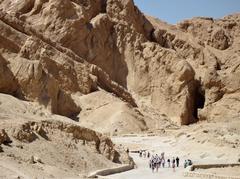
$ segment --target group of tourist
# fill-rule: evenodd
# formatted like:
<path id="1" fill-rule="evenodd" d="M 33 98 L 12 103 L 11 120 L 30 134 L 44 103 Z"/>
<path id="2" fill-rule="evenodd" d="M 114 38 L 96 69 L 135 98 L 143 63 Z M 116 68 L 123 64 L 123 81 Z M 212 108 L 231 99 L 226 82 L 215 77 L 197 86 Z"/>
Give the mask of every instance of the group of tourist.
<path id="1" fill-rule="evenodd" d="M 184 164 L 184 168 L 185 168 L 192 165 L 192 161 L 189 159 L 187 160 L 185 160 Z"/>
<path id="2" fill-rule="evenodd" d="M 158 172 L 158 169 L 162 167 L 163 168 L 165 168 L 166 161 L 167 163 L 167 167 L 170 168 L 172 167 L 174 172 L 175 172 L 175 167 L 179 167 L 179 161 L 180 161 L 179 157 L 174 158 L 173 156 L 172 160 L 170 159 L 168 159 L 166 160 L 164 156 L 164 153 L 161 153 L 160 157 L 158 154 L 154 155 L 152 155 L 151 159 L 149 161 L 149 166 L 152 170 L 153 173 L 154 171 Z"/>
<path id="3" fill-rule="evenodd" d="M 151 156 L 150 152 L 144 151 L 140 150 L 142 151 L 139 151 L 139 156 L 144 158 L 148 158 L 149 160 L 149 167 L 152 171 L 153 173 L 154 171 L 158 172 L 159 168 L 166 168 L 164 167 L 172 168 L 175 173 L 175 167 L 179 167 L 180 160 L 179 157 L 172 157 L 174 158 L 170 159 L 171 158 L 165 159 L 165 155 L 164 152 L 159 155 L 158 154 L 152 155 Z M 184 166 L 185 168 L 190 165 L 192 165 L 192 161 L 188 159 L 189 160 L 185 160 Z"/>

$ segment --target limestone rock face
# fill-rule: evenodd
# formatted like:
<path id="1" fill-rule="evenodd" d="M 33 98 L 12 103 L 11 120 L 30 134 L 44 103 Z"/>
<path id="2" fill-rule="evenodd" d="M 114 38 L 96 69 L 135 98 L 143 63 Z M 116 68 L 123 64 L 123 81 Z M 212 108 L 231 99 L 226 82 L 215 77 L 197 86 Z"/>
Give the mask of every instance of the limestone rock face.
<path id="1" fill-rule="evenodd" d="M 80 120 L 79 121 L 80 125 L 87 127 L 106 134 L 115 135 L 138 132 L 146 131 L 147 127 L 144 116 L 139 110 L 128 103 L 123 101 L 116 96 L 110 93 L 105 92 L 101 90 L 102 91 L 98 91 L 82 96 L 77 95 L 72 95 L 75 102 L 81 106 L 82 106 L 82 110 L 79 116 Z"/>
<path id="2" fill-rule="evenodd" d="M 176 25 L 170 25 L 155 18 L 146 16 L 139 11 L 132 0 L 88 0 L 84 1 L 72 0 L 53 0 L 45 1 L 39 0 L 19 1 L 2 0 L 0 4 L 0 50 L 1 56 L 6 62 L 0 71 L 6 71 L 9 79 L 7 83 L 0 77 L 0 92 L 15 94 L 20 98 L 38 101 L 46 106 L 50 106 L 51 110 L 55 113 L 72 117 L 77 115 L 82 107 L 75 105 L 69 94 L 78 92 L 84 95 L 100 89 L 113 93 L 124 101 L 141 110 L 148 106 L 160 113 L 164 114 L 177 124 L 188 124 L 207 118 L 215 119 L 213 113 L 225 102 L 232 101 L 232 96 L 239 97 L 239 68 L 240 22 L 239 14 L 227 16 L 222 19 L 199 17 L 183 21 Z M 237 102 L 233 102 L 233 107 L 237 109 Z M 16 83 L 7 84 L 14 79 Z M 235 116 L 239 115 L 235 109 Z"/>
<path id="3" fill-rule="evenodd" d="M 10 70 L 5 59 L 0 55 L 0 92 L 3 93 L 14 94 L 17 89 L 17 84 L 14 78 L 14 76 Z"/>
<path id="4" fill-rule="evenodd" d="M 66 92 L 61 91 L 60 85 L 60 81 L 57 81 L 58 74 L 56 74 L 56 78 L 43 67 L 44 63 L 48 62 L 48 63 L 52 62 L 47 58 L 43 58 L 44 54 L 38 58 L 46 60 L 42 62 L 40 59 L 34 59 L 34 55 L 39 55 L 33 52 L 30 58 L 27 53 L 28 51 L 25 49 L 27 45 L 23 45 L 22 49 L 20 50 L 19 55 L 12 57 L 7 57 L 9 65 L 9 74 L 12 74 L 12 80 L 11 77 L 9 81 L 18 86 L 16 94 L 19 98 L 30 100 L 37 100 L 42 104 L 49 107 L 53 113 L 64 115 L 70 117 L 74 117 L 80 112 L 80 108 L 76 106 L 70 96 L 66 94 Z M 33 39 L 27 39 L 26 43 L 28 44 Z M 27 47 L 33 51 L 35 48 Z M 49 64 L 47 68 L 52 68 Z M 72 107 L 66 107 L 70 105 Z M 31 60 L 28 59 L 31 58 Z M 11 87 L 11 85 L 8 86 Z"/>
<path id="5" fill-rule="evenodd" d="M 154 89 L 152 97 L 153 104 L 154 104 L 163 110 L 163 113 L 167 113 L 176 123 L 184 124 L 188 124 L 193 122 L 196 121 L 195 117 L 193 116 L 194 114 L 194 102 L 196 86 L 196 83 L 194 79 L 195 75 L 195 73 L 192 67 L 185 61 L 179 61 L 178 63 L 174 64 L 174 65 L 171 69 L 171 74 L 169 74 L 169 76 L 166 80 L 166 82 L 161 84 L 162 85 L 167 85 L 159 89 Z M 163 101 L 168 105 L 162 106 L 161 106 Z M 176 116 L 178 116 L 181 118 L 176 118 Z M 160 90 L 164 90 L 165 91 L 160 91 Z"/>
<path id="6" fill-rule="evenodd" d="M 210 44 L 215 48 L 220 50 L 224 50 L 228 48 L 230 46 L 229 43 L 230 40 L 228 36 L 226 35 L 224 30 L 223 29 L 219 29 L 219 30 L 214 31 L 211 37 L 211 39 Z"/>
<path id="7" fill-rule="evenodd" d="M 19 88 L 16 95 L 23 99 L 32 100 L 37 100 L 42 104 L 49 107 L 52 111 L 52 112 L 70 117 L 74 117 L 80 112 L 80 108 L 76 106 L 70 96 L 65 92 L 73 92 L 80 91 L 84 93 L 89 93 L 92 89 L 92 81 L 89 75 L 88 68 L 86 65 L 75 62 L 69 57 L 58 51 L 51 46 L 43 42 L 39 38 L 28 37 L 16 31 L 2 22 L 2 27 L 5 31 L 2 31 L 3 38 L 7 38 L 11 43 L 15 43 L 16 48 L 19 54 L 11 57 L 9 57 L 11 53 L 15 54 L 14 49 L 11 48 L 11 44 L 5 45 L 3 44 L 3 50 L 9 48 L 7 52 L 3 53 L 3 56 L 8 59 L 7 63 L 1 55 L 1 76 L 3 79 L 1 81 L 1 92 L 12 93 L 17 90 L 17 83 Z M 26 40 L 25 41 L 21 41 L 17 44 L 11 37 Z M 8 33 L 13 33 L 9 40 L 6 31 L 9 31 Z M 8 78 L 3 78 L 3 73 L 6 77 Z M 6 43 L 2 40 L 1 43 Z M 5 64 L 9 63 L 8 66 Z"/>

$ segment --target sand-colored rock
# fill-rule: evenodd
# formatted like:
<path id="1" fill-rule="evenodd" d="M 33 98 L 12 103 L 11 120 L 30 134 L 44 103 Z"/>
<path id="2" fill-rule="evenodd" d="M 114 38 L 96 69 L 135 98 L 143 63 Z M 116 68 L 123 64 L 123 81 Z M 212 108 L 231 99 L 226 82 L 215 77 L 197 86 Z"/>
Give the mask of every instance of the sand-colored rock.
<path id="1" fill-rule="evenodd" d="M 116 147 L 112 142 L 110 138 L 90 129 L 80 126 L 78 122 L 73 121 L 69 118 L 58 115 L 54 115 L 36 102 L 32 102 L 22 101 L 9 95 L 4 94 L 0 94 L 0 125 L 4 132 L 0 132 L 1 143 L 8 144 L 10 138 L 12 143 L 9 146 L 5 145 L 1 145 L 3 153 L 1 153 L 0 160 L 1 165 L 0 169 L 7 168 L 1 175 L 12 176 L 6 171 L 10 170 L 17 175 L 27 177 L 47 177 L 51 175 L 55 177 L 79 177 L 79 174 L 85 175 L 94 170 L 117 166 L 121 163 L 128 163 L 129 159 L 126 153 Z M 33 161 L 41 165 L 41 169 L 30 163 L 31 156 L 33 156 Z M 37 158 L 41 160 L 41 163 L 37 162 Z M 43 175 L 42 171 L 43 167 L 45 171 Z M 78 171 L 80 167 L 82 171 Z"/>
<path id="2" fill-rule="evenodd" d="M 3 93 L 14 94 L 16 92 L 17 88 L 17 84 L 14 78 L 14 76 L 7 65 L 7 63 L 5 59 L 0 55 L 0 92 Z"/>
<path id="3" fill-rule="evenodd" d="M 89 93 L 92 91 L 97 90 L 97 85 L 111 92 L 113 92 L 123 99 L 129 102 L 133 105 L 136 105 L 130 94 L 120 85 L 112 81 L 106 73 L 101 68 L 97 67 L 92 70 L 92 65 L 90 65 L 72 52 L 56 44 L 49 39 L 41 35 L 38 30 L 35 30 L 19 19 L 7 14 L 2 14 L 2 26 L 3 30 L 2 34 L 3 38 L 14 44 L 17 48 L 13 49 L 11 47 L 8 51 L 3 53 L 3 56 L 8 59 L 11 70 L 14 74 L 17 81 L 20 85 L 17 96 L 24 99 L 37 100 L 41 103 L 50 108 L 52 112 L 70 117 L 76 116 L 79 112 L 80 108 L 75 106 L 67 93 L 77 92 L 78 91 L 84 94 Z M 15 54 L 15 49 L 19 54 L 20 55 L 10 57 L 11 52 Z M 8 47 L 7 45 L 3 45 L 3 49 Z M 7 32 L 13 35 L 8 36 Z M 28 73 L 24 73 L 27 69 Z M 11 28 L 12 25 L 15 28 Z M 46 78 L 48 80 L 42 80 Z M 42 89 L 43 87 L 48 89 Z M 18 63 L 15 62 L 17 59 Z M 23 26 L 18 26 L 20 24 Z"/>
<path id="4" fill-rule="evenodd" d="M 135 101 L 132 96 L 127 90 L 117 83 L 111 80 L 111 79 L 107 73 L 105 72 L 100 68 L 94 65 L 92 65 L 91 68 L 91 74 L 97 77 L 97 81 L 99 84 L 99 86 L 109 92 L 116 94 L 116 95 L 124 100 L 130 104 L 134 107 L 137 107 L 137 105 Z"/>
<path id="5" fill-rule="evenodd" d="M 17 58 L 31 59 L 30 61 L 39 61 L 37 66 L 41 67 L 45 73 L 55 80 L 60 90 L 69 93 L 81 92 L 83 94 L 87 94 L 100 88 L 112 93 L 134 106 L 140 106 L 147 105 L 165 115 L 178 124 L 190 124 L 200 119 L 199 111 L 212 108 L 217 108 L 218 101 L 227 93 L 235 93 L 239 86 L 238 80 L 229 80 L 230 77 L 236 79 L 239 60 L 239 14 L 232 15 L 219 19 L 200 17 L 186 20 L 176 25 L 170 25 L 155 18 L 143 15 L 134 4 L 133 0 L 103 0 L 99 1 L 91 0 L 84 2 L 65 0 L 38 1 L 34 0 L 26 2 L 3 0 L 0 6 L 3 10 L 1 14 L 2 26 L 2 39 L 7 37 L 10 45 L 1 45 L 6 49 L 2 55 L 7 61 Z M 74 110 L 66 115 L 76 114 Z M 9 53 L 18 54 L 15 58 Z M 29 91 L 25 93 L 32 94 Z"/>
<path id="6" fill-rule="evenodd" d="M 11 141 L 8 135 L 4 129 L 1 129 L 0 132 L 0 152 L 3 152 L 1 145 L 2 144 L 7 144 L 11 142 Z"/>
<path id="7" fill-rule="evenodd" d="M 20 1 L 0 0 L 0 125 L 13 141 L 12 149 L 2 144 L 0 150 L 4 151 L 0 161 L 0 171 L 7 171 L 6 175 L 14 173 L 27 178 L 41 177 L 52 178 L 51 173 L 56 178 L 67 177 L 78 177 L 80 167 L 82 175 L 92 170 L 115 166 L 119 163 L 130 162 L 125 152 L 119 151 L 109 138 L 100 133 L 115 135 L 130 133 L 142 133 L 146 131 L 168 134 L 168 129 L 178 129 L 178 125 L 187 125 L 204 119 L 196 125 L 183 126 L 184 132 L 174 134 L 175 138 L 196 148 L 208 141 L 217 146 L 221 145 L 235 148 L 239 146 L 237 129 L 240 113 L 239 109 L 240 69 L 240 14 L 235 14 L 219 19 L 200 17 L 186 20 L 176 25 L 170 25 L 156 18 L 144 15 L 134 4 L 134 0 L 86 0 L 82 1 L 74 0 L 32 0 Z M 43 167 L 44 173 L 33 165 L 24 165 L 32 156 L 38 156 L 44 163 L 37 163 Z M 221 129 L 225 124 L 232 125 L 227 128 Z M 209 154 L 203 153 L 200 157 L 205 158 Z M 193 133 L 185 137 L 186 131 Z M 185 150 L 185 148 L 176 148 L 176 150 Z M 213 123 L 209 128 L 208 121 Z M 26 175 L 20 171 L 26 171 Z M 16 170 L 11 169 L 14 165 Z"/>
<path id="8" fill-rule="evenodd" d="M 103 155 L 108 159 L 112 161 L 117 163 L 120 162 L 120 154 L 114 149 L 114 145 L 111 140 L 107 137 L 101 134 L 89 129 L 76 125 L 65 123 L 54 121 L 47 121 L 37 122 L 32 121 L 25 123 L 18 127 L 14 129 L 13 130 L 13 137 L 22 142 L 26 142 L 30 143 L 39 138 L 38 135 L 48 140 L 51 134 L 48 132 L 51 130 L 60 130 L 60 131 L 68 133 L 72 135 L 73 140 L 80 140 L 88 142 L 94 142 L 95 147 L 98 152 Z M 9 139 L 4 131 L 1 134 L 2 141 L 4 142 Z"/>
<path id="9" fill-rule="evenodd" d="M 124 102 L 112 94 L 110 94 L 102 90 L 100 90 L 87 95 L 81 96 L 77 94 L 71 95 L 78 106 L 82 106 L 82 110 L 78 117 L 80 118 L 79 122 L 81 125 L 109 135 L 116 135 L 120 134 L 138 132 L 142 132 L 147 130 L 146 121 L 143 115 L 138 109 L 133 107 L 126 102 Z"/>
<path id="10" fill-rule="evenodd" d="M 6 144 L 10 142 L 11 141 L 8 135 L 4 129 L 1 129 L 0 134 L 0 145 L 4 143 Z"/>
<path id="11" fill-rule="evenodd" d="M 229 46 L 229 41 L 230 41 L 228 36 L 226 34 L 223 29 L 218 29 L 220 30 L 215 30 L 212 35 L 211 37 L 211 41 L 210 42 L 213 47 L 220 50 L 224 50 L 228 48 L 230 45 Z"/>

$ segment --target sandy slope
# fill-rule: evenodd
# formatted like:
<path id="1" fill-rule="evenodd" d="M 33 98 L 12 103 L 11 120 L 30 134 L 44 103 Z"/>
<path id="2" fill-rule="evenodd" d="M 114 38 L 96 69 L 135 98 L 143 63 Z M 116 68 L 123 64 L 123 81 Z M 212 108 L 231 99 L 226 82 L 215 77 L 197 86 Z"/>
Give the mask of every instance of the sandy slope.
<path id="1" fill-rule="evenodd" d="M 140 132 L 146 130 L 147 128 L 145 120 L 142 114 L 138 110 L 137 108 L 133 108 L 132 106 L 125 102 L 124 102 L 112 94 L 106 92 L 102 90 L 100 90 L 87 95 L 81 96 L 77 94 L 73 95 L 72 96 L 76 103 L 77 104 L 82 107 L 82 110 L 78 117 L 79 117 L 79 121 L 81 125 L 93 129 L 102 133 L 106 133 L 112 135 L 127 133 L 136 132 Z"/>
<path id="2" fill-rule="evenodd" d="M 59 178 L 79 177 L 79 175 L 87 175 L 88 172 L 107 167 L 117 165 L 109 160 L 97 151 L 94 141 L 84 143 L 84 141 L 73 138 L 72 134 L 64 132 L 61 128 L 62 124 L 74 125 L 78 126 L 78 123 L 68 118 L 52 114 L 46 110 L 43 106 L 39 106 L 38 104 L 19 100 L 11 96 L 3 94 L 0 94 L 0 128 L 5 130 L 13 142 L 8 145 L 1 145 L 3 152 L 0 152 L 0 178 L 15 178 L 18 176 L 25 178 Z M 30 123 L 38 123 L 45 126 L 46 135 L 41 135 L 30 129 L 22 126 L 26 126 Z M 21 141 L 13 137 L 21 130 L 22 137 L 26 137 Z M 31 155 L 35 158 L 39 158 L 41 161 L 34 164 L 30 163 Z M 91 137 L 92 133 L 84 133 L 90 137 Z M 105 146 L 107 151 L 109 149 Z"/>

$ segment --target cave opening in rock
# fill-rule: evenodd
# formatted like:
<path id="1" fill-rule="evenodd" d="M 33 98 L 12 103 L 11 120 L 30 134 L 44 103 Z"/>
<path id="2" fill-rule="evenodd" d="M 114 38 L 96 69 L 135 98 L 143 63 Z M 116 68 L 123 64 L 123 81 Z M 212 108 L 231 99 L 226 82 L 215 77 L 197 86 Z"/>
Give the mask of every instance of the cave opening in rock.
<path id="1" fill-rule="evenodd" d="M 203 109 L 205 104 L 205 91 L 201 85 L 201 84 L 199 81 L 195 91 L 194 107 L 193 115 L 196 120 L 200 119 L 199 118 L 198 113 L 198 109 Z"/>

